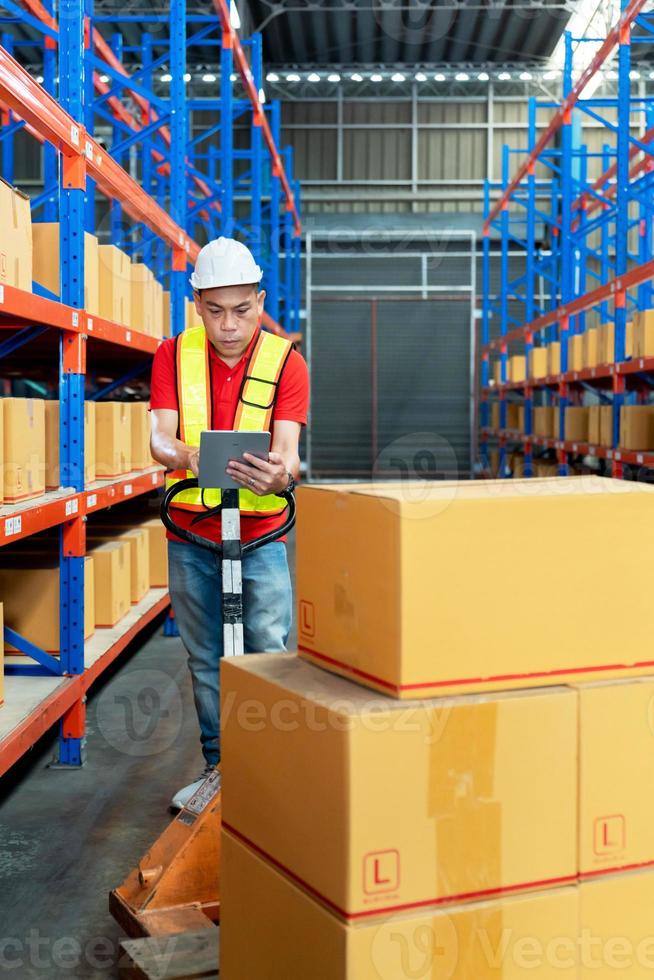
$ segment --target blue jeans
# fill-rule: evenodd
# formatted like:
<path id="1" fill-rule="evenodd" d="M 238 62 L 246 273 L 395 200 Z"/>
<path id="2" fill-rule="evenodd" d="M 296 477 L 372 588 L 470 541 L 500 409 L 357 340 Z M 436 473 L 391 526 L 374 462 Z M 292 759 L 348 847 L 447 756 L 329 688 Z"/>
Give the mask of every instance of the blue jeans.
<path id="1" fill-rule="evenodd" d="M 219 661 L 223 654 L 222 593 L 220 558 L 208 550 L 190 543 L 168 541 L 169 591 L 180 635 L 188 654 L 196 709 L 200 725 L 202 750 L 207 763 L 214 765 L 220 761 L 220 680 Z M 244 621 L 244 647 L 246 653 L 285 651 L 292 619 L 292 591 L 285 544 L 281 542 L 272 542 L 246 555 L 242 563 Z"/>

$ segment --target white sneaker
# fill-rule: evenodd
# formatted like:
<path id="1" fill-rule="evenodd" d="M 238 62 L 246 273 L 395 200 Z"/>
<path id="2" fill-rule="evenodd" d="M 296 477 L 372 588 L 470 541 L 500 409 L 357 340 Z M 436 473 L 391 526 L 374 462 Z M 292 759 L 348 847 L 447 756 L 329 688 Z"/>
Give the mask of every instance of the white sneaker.
<path id="1" fill-rule="evenodd" d="M 173 798 L 170 805 L 171 809 L 175 810 L 179 810 L 183 809 L 192 797 L 211 773 L 215 771 L 215 766 L 207 764 L 202 773 L 195 781 L 178 791 Z"/>

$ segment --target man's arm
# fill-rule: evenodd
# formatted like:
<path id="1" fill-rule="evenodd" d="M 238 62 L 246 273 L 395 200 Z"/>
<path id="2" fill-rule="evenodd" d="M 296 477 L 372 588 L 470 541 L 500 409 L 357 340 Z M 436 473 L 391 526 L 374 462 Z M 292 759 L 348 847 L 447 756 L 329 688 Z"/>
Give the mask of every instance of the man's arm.
<path id="1" fill-rule="evenodd" d="M 153 458 L 170 470 L 180 469 L 191 470 L 196 477 L 198 476 L 199 460 L 199 449 L 187 446 L 177 438 L 178 418 L 178 412 L 170 409 L 152 409 L 151 414 L 151 434 L 150 447 Z"/>
<path id="2" fill-rule="evenodd" d="M 245 452 L 243 460 L 231 462 L 226 471 L 235 481 L 259 495 L 281 493 L 289 484 L 289 471 L 297 479 L 300 470 L 299 443 L 301 428 L 300 423 L 284 420 L 277 420 L 274 424 L 274 435 L 271 449 L 267 462 Z"/>

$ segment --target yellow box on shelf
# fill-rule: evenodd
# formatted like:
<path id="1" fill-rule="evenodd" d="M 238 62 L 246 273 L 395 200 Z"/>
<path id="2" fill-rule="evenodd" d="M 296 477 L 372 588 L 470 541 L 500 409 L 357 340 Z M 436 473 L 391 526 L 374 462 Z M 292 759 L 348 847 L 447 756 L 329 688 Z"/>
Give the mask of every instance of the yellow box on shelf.
<path id="1" fill-rule="evenodd" d="M 131 312 L 131 263 L 128 255 L 114 245 L 100 245 L 98 249 L 99 279 L 99 315 L 103 318 L 125 326 L 131 326 L 130 320 Z"/>
<path id="2" fill-rule="evenodd" d="M 96 479 L 104 479 L 130 472 L 132 451 L 131 444 L 132 418 L 129 407 L 130 403 L 113 401 L 97 401 L 96 406 Z"/>
<path id="3" fill-rule="evenodd" d="M 540 437 L 551 438 L 555 438 L 555 426 L 558 413 L 556 409 L 552 406 L 535 406 L 532 411 L 532 423 L 533 434 Z"/>
<path id="4" fill-rule="evenodd" d="M 30 198 L 0 178 L 0 285 L 12 286 L 27 292 L 32 292 L 33 273 L 32 268 L 32 228 Z"/>
<path id="5" fill-rule="evenodd" d="M 131 428 L 130 447 L 131 457 L 130 470 L 139 470 L 153 465 L 154 461 L 150 452 L 150 430 L 148 406 L 147 402 L 131 402 L 126 404 L 130 416 Z"/>
<path id="6" fill-rule="evenodd" d="M 126 530 L 120 529 L 112 533 L 105 527 L 95 525 L 86 532 L 90 541 L 109 542 L 123 541 L 128 543 L 130 548 L 130 597 L 132 605 L 138 602 L 145 596 L 150 587 L 149 554 L 149 538 L 145 531 L 136 527 Z"/>
<path id="7" fill-rule="evenodd" d="M 32 226 L 33 238 L 33 279 L 56 295 L 60 295 L 60 226 L 58 222 L 37 222 Z M 99 254 L 99 240 L 92 234 L 84 232 L 84 305 L 87 312 L 93 315 L 100 315 Z"/>
<path id="8" fill-rule="evenodd" d="M 527 975 L 547 980 L 576 980 L 578 973 L 578 902 L 575 888 L 564 888 L 455 906 L 408 909 L 391 917 L 383 915 L 347 923 L 242 843 L 238 838 L 224 829 L 221 840 L 221 972 L 231 980 L 314 980 L 460 980 L 516 980 Z"/>
<path id="9" fill-rule="evenodd" d="M 581 371 L 584 366 L 584 334 L 568 335 L 568 370 L 573 371 Z"/>
<path id="10" fill-rule="evenodd" d="M 636 406 L 622 406 L 620 412 L 620 447 L 628 451 L 649 451 L 654 449 L 654 405 L 638 405 Z"/>
<path id="11" fill-rule="evenodd" d="M 109 541 L 99 544 L 90 543 L 88 554 L 93 558 L 95 569 L 95 627 L 112 627 L 129 611 L 131 604 L 131 594 L 130 547 L 128 541 Z"/>
<path id="12" fill-rule="evenodd" d="M 548 352 L 548 361 L 547 372 L 548 376 L 558 375 L 561 371 L 560 352 L 560 342 L 557 341 L 549 343 L 547 348 Z"/>
<path id="13" fill-rule="evenodd" d="M 652 934 L 652 919 L 654 915 L 654 870 L 641 870 L 628 873 L 610 875 L 581 883 L 579 887 L 579 942 L 580 960 L 578 977 L 582 980 L 614 980 L 618 977 L 627 977 L 631 980 L 650 980 L 654 969 L 654 938 Z"/>
<path id="14" fill-rule="evenodd" d="M 530 378 L 538 379 L 546 376 L 548 372 L 548 347 L 534 347 L 530 350 L 529 357 L 529 374 Z"/>
<path id="15" fill-rule="evenodd" d="M 4 439 L 4 503 L 12 503 L 37 497 L 45 493 L 45 468 L 46 464 L 45 439 L 45 403 L 43 399 L 9 397 L 2 399 Z"/>
<path id="16" fill-rule="evenodd" d="M 46 469 L 45 484 L 47 489 L 57 489 L 60 485 L 59 450 L 60 444 L 59 413 L 59 399 L 46 399 L 45 404 L 45 455 Z M 85 415 L 84 436 L 84 476 L 86 485 L 92 482 L 96 479 L 96 465 L 95 454 L 96 436 L 95 401 L 85 401 L 84 406 Z"/>
<path id="17" fill-rule="evenodd" d="M 640 311 L 634 312 L 634 344 L 633 356 L 638 358 L 654 356 L 654 309 Z"/>
<path id="18" fill-rule="evenodd" d="M 0 549 L 0 595 L 2 599 L 4 612 L 4 625 L 13 629 L 30 641 L 50 653 L 59 653 L 60 605 L 59 562 L 57 557 L 40 553 L 11 554 Z M 87 555 L 84 562 L 84 637 L 89 638 L 93 634 L 95 623 L 94 597 L 95 591 L 93 558 Z M 13 654 L 20 653 L 10 644 L 5 644 L 5 652 Z"/>
<path id="19" fill-rule="evenodd" d="M 584 442 L 588 441 L 589 431 L 589 408 L 585 406 L 568 406 L 565 410 L 565 440 L 575 442 Z"/>
<path id="20" fill-rule="evenodd" d="M 514 355 L 509 360 L 509 381 L 511 382 L 518 383 L 526 380 L 526 355 Z"/>
<path id="21" fill-rule="evenodd" d="M 388 699 L 285 653 L 225 659 L 220 673 L 223 696 L 222 759 L 224 824 L 306 886 L 346 918 L 412 906 L 474 898 L 504 890 L 544 887 L 577 876 L 576 694 L 566 687 L 410 702 Z M 257 705 L 257 724 L 246 723 L 251 705 Z M 393 772 L 393 794 L 388 789 L 388 772 Z"/>
<path id="22" fill-rule="evenodd" d="M 597 328 L 588 328 L 583 335 L 583 364 L 584 368 L 592 368 L 597 366 L 599 362 L 599 338 Z"/>
<path id="23" fill-rule="evenodd" d="M 303 486 L 298 489 L 297 571 L 298 633 L 302 656 L 398 698 L 478 690 L 554 684 L 570 677 L 622 676 L 651 671 L 654 663 L 642 668 L 643 651 L 649 649 L 649 552 L 654 549 L 654 523 L 650 520 L 654 489 L 642 483 L 588 476 L 550 481 L 483 481 L 457 484 L 392 484 Z M 584 553 L 584 590 L 560 590 L 559 573 L 561 553 Z M 562 629 L 556 643 L 530 628 L 534 616 L 555 607 Z M 540 558 L 526 578 L 513 556 L 527 540 Z M 624 603 L 629 604 L 630 643 L 625 667 L 615 667 L 615 649 L 624 650 Z M 505 596 L 512 596 L 512 630 L 506 631 Z M 605 554 L 611 554 L 613 575 L 605 574 Z"/>

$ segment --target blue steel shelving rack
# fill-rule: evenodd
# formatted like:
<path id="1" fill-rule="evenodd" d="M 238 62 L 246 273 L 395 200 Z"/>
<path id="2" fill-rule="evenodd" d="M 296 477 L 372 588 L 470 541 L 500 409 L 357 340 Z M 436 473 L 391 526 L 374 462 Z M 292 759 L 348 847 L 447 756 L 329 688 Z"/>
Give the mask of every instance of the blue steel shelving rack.
<path id="1" fill-rule="evenodd" d="M 186 0 L 172 0 L 169 17 L 155 19 L 169 24 L 170 41 L 160 55 L 147 32 L 140 38 L 141 69 L 129 77 L 120 60 L 126 49 L 118 32 L 108 45 L 97 29 L 90 0 L 60 0 L 58 25 L 42 0 L 2 1 L 11 18 L 28 22 L 42 33 L 43 85 L 38 85 L 11 56 L 34 41 L 16 42 L 5 31 L 0 52 L 0 99 L 4 178 L 13 180 L 13 140 L 21 128 L 43 144 L 44 192 L 32 200 L 32 208 L 43 220 L 60 220 L 61 295 L 56 297 L 34 283 L 33 294 L 5 286 L 0 297 L 0 327 L 16 331 L 0 344 L 0 357 L 16 351 L 47 330 L 59 330 L 60 460 L 62 485 L 70 489 L 36 499 L 16 516 L 0 515 L 0 545 L 51 527 L 60 526 L 60 659 L 55 659 L 7 628 L 4 635 L 32 661 L 7 667 L 8 675 L 48 675 L 62 680 L 50 698 L 0 742 L 0 775 L 60 717 L 59 762 L 63 765 L 81 765 L 85 719 L 85 691 L 138 630 L 168 604 L 165 595 L 89 669 L 84 667 L 83 590 L 86 514 L 162 484 L 161 467 L 90 488 L 84 486 L 84 395 L 87 338 L 140 352 L 142 362 L 90 397 L 101 397 L 145 371 L 159 341 L 128 326 L 90 317 L 84 309 L 84 230 L 95 232 L 95 188 L 110 201 L 110 240 L 147 263 L 171 295 L 171 323 L 174 334 L 184 328 L 189 266 L 200 250 L 191 235 L 202 223 L 207 237 L 235 231 L 254 244 L 258 215 L 260 252 L 267 275 L 272 278 L 275 308 L 283 312 L 283 328 L 267 313 L 263 325 L 279 333 L 299 324 L 299 271 L 300 249 L 299 189 L 291 175 L 292 158 L 277 151 L 279 106 L 271 105 L 272 132 L 260 102 L 260 38 L 250 39 L 254 62 L 251 70 L 224 3 L 216 0 L 216 16 L 186 18 Z M 186 53 L 189 45 L 209 38 L 217 30 L 224 63 L 235 54 L 246 97 L 238 102 L 231 97 L 231 64 L 227 105 L 213 100 L 220 119 L 218 148 L 209 153 L 209 166 L 203 169 L 187 134 L 189 102 L 186 98 Z M 249 170 L 239 186 L 232 180 L 234 105 L 252 117 Z M 252 192 L 249 224 L 229 222 L 235 193 Z M 165 100 L 153 91 L 153 72 L 170 64 L 170 93 Z M 112 124 L 112 146 L 107 152 L 92 137 L 97 119 Z M 137 144 L 141 163 L 140 184 L 131 179 L 121 166 Z M 287 269 L 279 282 L 279 244 L 285 236 Z M 272 189 L 265 209 L 263 188 L 266 180 Z M 125 93 L 137 105 L 137 115 L 125 104 Z M 57 74 L 62 81 L 55 99 Z"/>
<path id="2" fill-rule="evenodd" d="M 481 333 L 480 465 L 489 469 L 488 439 L 499 438 L 499 475 L 509 475 L 505 453 L 510 442 L 523 447 L 525 476 L 533 474 L 533 447 L 555 449 L 561 475 L 568 474 L 571 457 L 586 454 L 610 461 L 612 476 L 625 476 L 625 466 L 654 468 L 654 454 L 620 450 L 620 409 L 626 398 L 646 400 L 651 387 L 654 359 L 626 358 L 626 322 L 632 311 L 652 307 L 652 223 L 654 219 L 654 99 L 634 95 L 631 74 L 631 44 L 652 42 L 654 14 L 642 11 L 646 0 L 623 0 L 620 19 L 576 82 L 573 46 L 576 39 L 567 34 L 562 104 L 530 99 L 527 148 L 516 150 L 504 146 L 501 183 L 486 183 L 483 252 L 483 299 Z M 566 442 L 564 424 L 565 407 L 580 400 L 586 390 L 613 406 L 613 439 L 611 447 Z M 569 338 L 586 330 L 590 312 L 600 325 L 614 322 L 614 356 L 609 363 L 574 371 L 569 369 Z M 528 356 L 533 346 L 559 339 L 561 346 L 560 374 L 513 383 L 508 382 L 509 345 Z M 617 49 L 617 95 L 612 98 L 584 98 L 584 89 L 591 78 Z M 558 406 L 557 438 L 536 437 L 532 431 L 532 410 L 535 393 Z M 583 142 L 583 119 L 590 119 L 606 128 L 606 140 L 600 153 L 591 153 Z M 525 424 L 522 434 L 507 431 L 507 394 L 518 396 L 524 406 Z M 493 236 L 500 239 L 500 290 L 493 296 L 490 284 Z M 523 271 L 511 275 L 508 249 L 524 254 Z M 499 396 L 499 430 L 491 429 L 489 409 L 495 395 Z M 490 353 L 499 353 L 500 384 L 491 384 Z M 552 247 L 538 247 L 536 225 L 540 224 Z M 588 173 L 599 155 L 602 165 L 602 176 L 590 180 Z M 539 138 L 537 125 L 542 112 L 554 114 Z M 540 301 L 536 285 L 539 280 L 547 285 L 549 299 Z M 634 133 L 633 118 L 644 121 L 644 135 Z M 490 335 L 493 318 L 500 325 L 496 336 Z M 517 157 L 517 173 L 511 178 L 511 165 Z M 548 175 L 535 177 L 537 165 Z"/>

